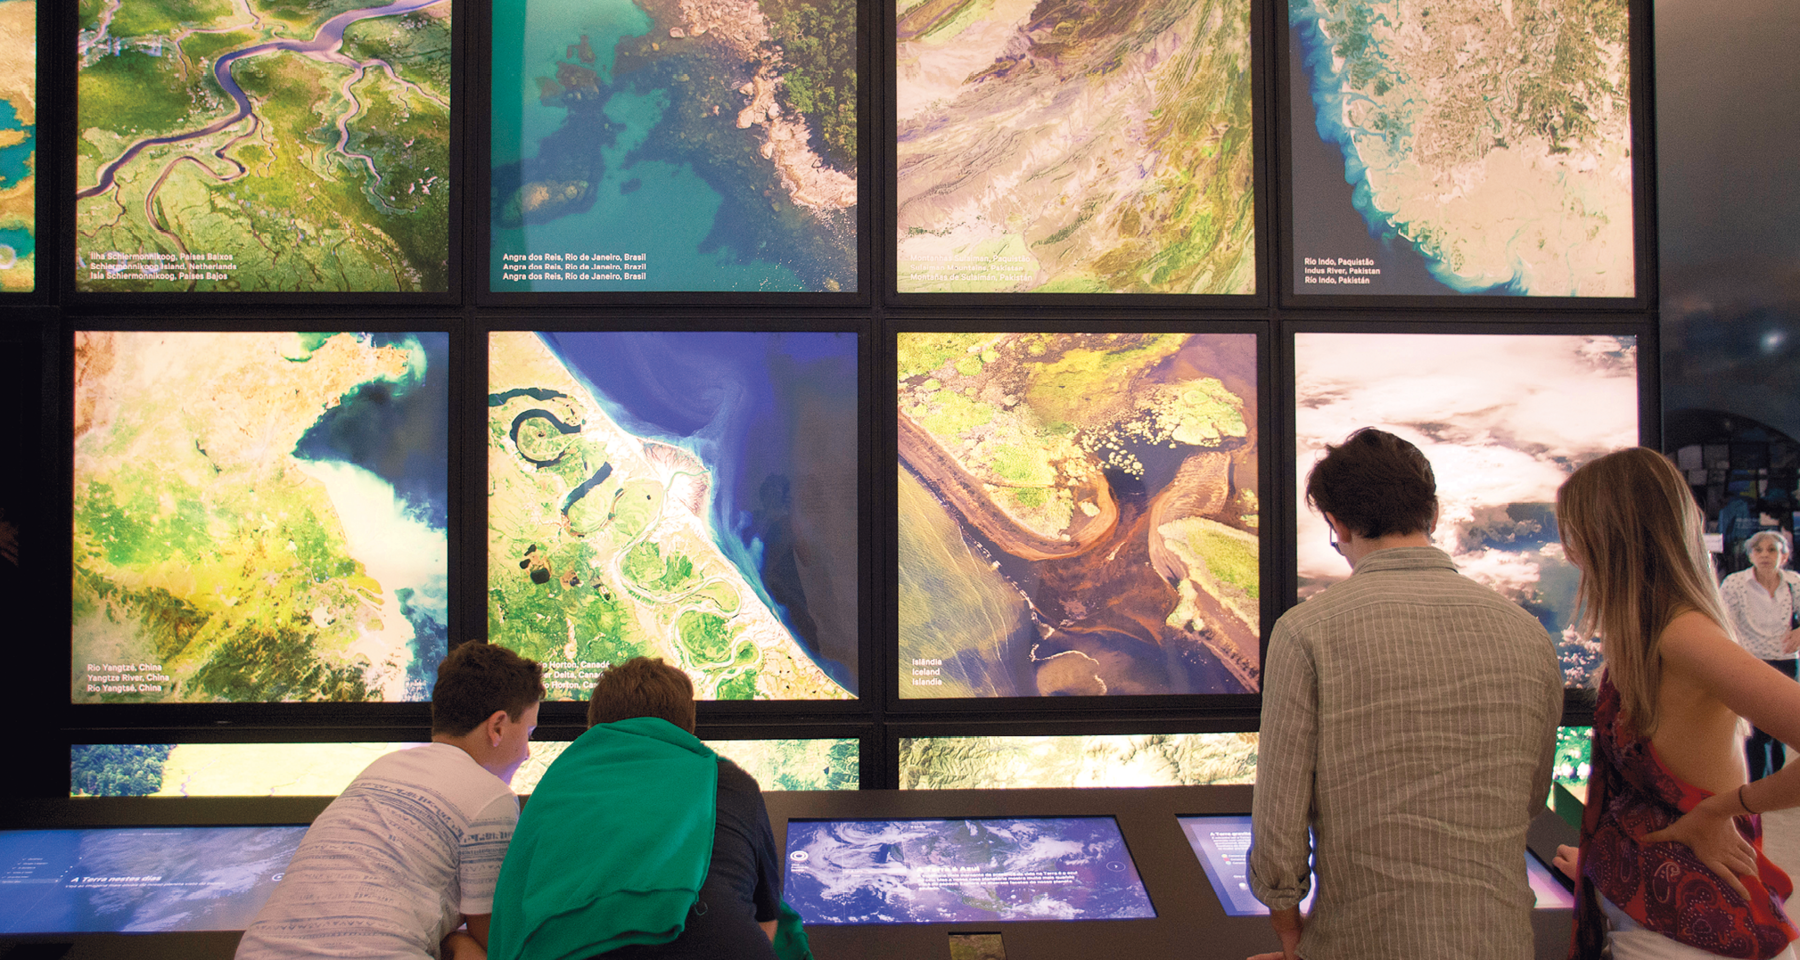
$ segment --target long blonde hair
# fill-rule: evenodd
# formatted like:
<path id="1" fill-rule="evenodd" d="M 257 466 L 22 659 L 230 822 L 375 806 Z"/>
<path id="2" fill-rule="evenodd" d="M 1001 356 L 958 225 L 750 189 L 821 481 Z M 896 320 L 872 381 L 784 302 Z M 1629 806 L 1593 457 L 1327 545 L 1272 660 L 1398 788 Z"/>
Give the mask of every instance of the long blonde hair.
<path id="1" fill-rule="evenodd" d="M 1710 555 L 1703 540 L 1703 520 L 1682 475 L 1668 459 L 1653 450 L 1639 446 L 1604 456 L 1577 469 L 1558 491 L 1557 506 L 1561 538 L 1569 557 L 1581 569 L 1578 630 L 1587 637 L 1600 636 L 1608 675 L 1619 692 L 1624 720 L 1641 736 L 1651 736 L 1657 728 L 1662 659 L 1659 648 L 1661 634 L 1675 617 L 1692 609 L 1728 631 Z"/>

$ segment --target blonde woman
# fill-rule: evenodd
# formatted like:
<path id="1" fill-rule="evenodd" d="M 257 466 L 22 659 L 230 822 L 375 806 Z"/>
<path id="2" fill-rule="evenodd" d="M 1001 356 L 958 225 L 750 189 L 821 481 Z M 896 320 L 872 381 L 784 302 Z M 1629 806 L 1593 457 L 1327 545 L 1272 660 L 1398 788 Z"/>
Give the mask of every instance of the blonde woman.
<path id="1" fill-rule="evenodd" d="M 1800 935 L 1782 907 L 1793 886 L 1787 875 L 1763 856 L 1759 813 L 1800 805 L 1800 764 L 1749 783 L 1739 742 L 1740 716 L 1787 742 L 1800 741 L 1800 687 L 1741 648 L 1731 637 L 1702 536 L 1702 520 L 1682 477 L 1668 460 L 1650 449 L 1633 448 L 1601 458 L 1577 470 L 1558 492 L 1558 510 L 1563 546 L 1580 572 L 1581 632 L 1602 638 L 1605 664 L 1595 715 L 1593 766 L 1579 852 L 1564 846 L 1558 865 L 1579 876 L 1574 958 L 1595 958 L 1610 940 L 1615 960 L 1639 957 L 1793 957 L 1790 941 Z"/>

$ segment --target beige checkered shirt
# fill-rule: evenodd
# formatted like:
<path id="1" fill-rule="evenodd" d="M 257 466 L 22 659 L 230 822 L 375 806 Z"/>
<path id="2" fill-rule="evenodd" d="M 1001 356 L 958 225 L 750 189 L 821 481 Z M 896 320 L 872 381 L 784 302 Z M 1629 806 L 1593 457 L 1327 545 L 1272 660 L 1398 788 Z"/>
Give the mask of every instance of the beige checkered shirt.
<path id="1" fill-rule="evenodd" d="M 1351 577 L 1285 614 L 1274 628 L 1266 662 L 1250 871 L 1252 892 L 1274 910 L 1296 905 L 1307 891 L 1308 827 L 1315 832 L 1318 893 L 1299 950 L 1308 960 L 1532 958 L 1531 895 L 1523 862 L 1527 826 L 1546 800 L 1562 703 L 1562 678 L 1548 633 L 1534 618 L 1493 591 L 1459 574 L 1448 555 L 1432 547 L 1403 547 L 1366 555 Z"/>

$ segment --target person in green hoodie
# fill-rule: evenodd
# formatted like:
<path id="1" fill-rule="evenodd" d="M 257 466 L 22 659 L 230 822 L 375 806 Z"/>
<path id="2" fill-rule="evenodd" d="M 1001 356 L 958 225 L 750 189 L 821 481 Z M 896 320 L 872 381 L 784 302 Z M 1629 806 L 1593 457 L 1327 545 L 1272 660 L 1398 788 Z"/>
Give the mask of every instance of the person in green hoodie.
<path id="1" fill-rule="evenodd" d="M 754 778 L 695 739 L 693 688 L 686 674 L 658 659 L 638 657 L 610 669 L 597 681 L 588 709 L 589 728 L 546 771 L 523 811 L 498 879 L 488 948 L 491 960 L 662 960 L 727 957 L 772 960 L 807 956 L 797 921 L 782 905 L 780 864 L 760 789 Z"/>

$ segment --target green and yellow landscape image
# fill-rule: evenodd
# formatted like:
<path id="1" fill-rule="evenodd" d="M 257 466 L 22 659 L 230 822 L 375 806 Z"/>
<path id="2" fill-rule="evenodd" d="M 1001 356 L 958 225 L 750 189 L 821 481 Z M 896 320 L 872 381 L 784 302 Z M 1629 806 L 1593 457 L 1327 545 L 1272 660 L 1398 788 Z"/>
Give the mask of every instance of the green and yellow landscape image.
<path id="1" fill-rule="evenodd" d="M 80 0 L 76 193 L 76 288 L 92 292 L 439 292 L 449 290 L 451 1 L 438 0 Z"/>
<path id="2" fill-rule="evenodd" d="M 87 704 L 426 701 L 448 645 L 448 338 L 443 332 L 378 333 L 79 331 L 75 338 L 71 598 L 71 702 Z"/>

